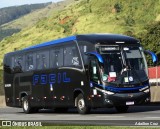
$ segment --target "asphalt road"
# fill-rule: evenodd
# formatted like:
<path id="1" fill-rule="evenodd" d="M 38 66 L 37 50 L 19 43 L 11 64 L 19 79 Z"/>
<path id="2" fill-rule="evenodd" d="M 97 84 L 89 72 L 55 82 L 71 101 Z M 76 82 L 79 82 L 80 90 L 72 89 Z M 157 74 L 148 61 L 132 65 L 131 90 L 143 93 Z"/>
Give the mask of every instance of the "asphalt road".
<path id="1" fill-rule="evenodd" d="M 136 106 L 130 107 L 127 113 L 117 113 L 117 112 L 114 108 L 108 109 L 97 109 L 91 110 L 91 113 L 86 115 L 81 115 L 77 113 L 76 109 L 69 109 L 69 111 L 65 113 L 55 113 L 54 110 L 41 110 L 37 113 L 31 114 L 25 114 L 21 108 L 10 108 L 8 107 L 4 108 L 0 108 L 0 120 L 18 120 L 23 121 L 21 120 L 32 121 L 45 121 L 43 120 L 53 123 L 74 123 L 96 125 L 98 124 L 105 125 L 106 123 L 107 122 L 111 124 L 117 123 L 116 124 L 120 125 L 123 123 L 120 121 L 118 124 L 116 120 L 120 120 L 124 120 L 123 122 L 124 124 L 128 124 L 127 123 L 125 120 L 136 121 L 154 121 L 159 120 L 158 123 L 159 127 L 160 125 L 160 105 L 156 105 L 158 106 Z"/>

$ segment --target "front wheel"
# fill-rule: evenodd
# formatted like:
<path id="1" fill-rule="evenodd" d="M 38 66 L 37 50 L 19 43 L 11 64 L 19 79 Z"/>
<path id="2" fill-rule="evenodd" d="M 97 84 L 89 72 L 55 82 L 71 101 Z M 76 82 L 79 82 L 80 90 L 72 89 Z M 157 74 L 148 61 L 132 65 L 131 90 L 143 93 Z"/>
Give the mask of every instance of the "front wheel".
<path id="1" fill-rule="evenodd" d="M 76 103 L 78 112 L 81 114 L 85 114 L 89 113 L 90 109 L 91 108 L 87 107 L 83 96 L 84 95 L 80 94 L 78 95 L 76 101 L 77 99 Z"/>
<path id="2" fill-rule="evenodd" d="M 31 108 L 31 105 L 27 96 L 25 96 L 22 100 L 22 106 L 24 113 L 28 114 L 34 112 L 35 111 L 34 108 Z"/>
<path id="3" fill-rule="evenodd" d="M 117 106 L 115 107 L 118 112 L 121 113 L 126 113 L 128 110 L 129 106 Z"/>

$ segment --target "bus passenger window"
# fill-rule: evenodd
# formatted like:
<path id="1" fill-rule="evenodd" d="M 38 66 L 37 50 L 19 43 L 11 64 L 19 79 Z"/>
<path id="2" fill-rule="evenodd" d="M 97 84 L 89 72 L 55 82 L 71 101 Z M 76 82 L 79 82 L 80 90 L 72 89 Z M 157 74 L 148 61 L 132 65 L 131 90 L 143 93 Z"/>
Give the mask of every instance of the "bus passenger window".
<path id="1" fill-rule="evenodd" d="M 47 51 L 43 51 L 38 53 L 37 52 L 36 59 L 36 65 L 37 63 L 36 67 L 38 70 L 45 69 L 49 68 L 49 52 Z"/>
<path id="2" fill-rule="evenodd" d="M 59 67 L 63 66 L 63 48 L 60 48 L 56 50 L 56 66 Z"/>
<path id="3" fill-rule="evenodd" d="M 26 71 L 29 71 L 34 70 L 33 57 L 33 55 L 31 54 L 29 55 L 27 55 L 26 58 Z"/>
<path id="4" fill-rule="evenodd" d="M 46 57 L 43 53 L 42 55 L 42 69 L 46 69 L 47 67 Z"/>
<path id="5" fill-rule="evenodd" d="M 12 64 L 14 70 L 15 71 L 19 72 L 24 70 L 24 64 L 23 66 L 24 61 L 23 56 L 17 56 L 12 59 L 13 63 L 12 61 L 13 65 Z"/>
<path id="6" fill-rule="evenodd" d="M 40 69 L 41 68 L 40 65 L 40 54 L 37 54 L 36 57 L 36 69 Z"/>
<path id="7" fill-rule="evenodd" d="M 87 52 L 91 52 L 95 51 L 95 45 L 94 47 L 93 43 L 86 41 L 79 41 L 79 43 L 78 41 L 79 47 L 83 61 L 84 65 L 88 65 L 89 61 L 88 63 L 88 56 L 86 54 Z"/>
<path id="8" fill-rule="evenodd" d="M 14 61 L 15 63 L 14 58 L 13 56 L 11 59 L 11 67 L 13 70 L 14 66 Z"/>
<path id="9" fill-rule="evenodd" d="M 88 56 L 84 54 L 88 51 L 88 46 L 86 45 L 81 45 L 79 46 L 81 53 L 82 57 L 84 61 L 84 64 L 88 64 Z"/>
<path id="10" fill-rule="evenodd" d="M 50 52 L 50 68 L 55 68 L 63 66 L 63 48 L 55 48 L 57 49 L 52 49 Z"/>
<path id="11" fill-rule="evenodd" d="M 77 51 L 76 46 L 69 46 L 65 48 L 64 49 L 64 66 L 70 66 L 74 67 L 82 65 L 80 63 L 80 59 L 78 53 L 78 49 Z"/>
<path id="12" fill-rule="evenodd" d="M 55 54 L 55 50 L 53 49 L 51 50 L 50 51 L 50 68 L 55 68 L 56 66 L 56 59 L 55 61 L 56 57 Z"/>

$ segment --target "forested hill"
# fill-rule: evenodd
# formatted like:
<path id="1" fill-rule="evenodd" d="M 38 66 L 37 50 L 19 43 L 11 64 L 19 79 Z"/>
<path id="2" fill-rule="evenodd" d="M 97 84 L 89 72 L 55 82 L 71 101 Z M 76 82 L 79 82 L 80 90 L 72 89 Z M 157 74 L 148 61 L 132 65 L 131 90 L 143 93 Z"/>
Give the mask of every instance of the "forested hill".
<path id="1" fill-rule="evenodd" d="M 31 12 L 36 10 L 39 9 L 43 8 L 49 5 L 50 4 L 52 3 L 50 1 L 49 3 L 33 4 L 28 5 L 16 6 L 1 8 L 0 11 L 0 25 L 1 25 L 16 19 Z"/>
<path id="2" fill-rule="evenodd" d="M 115 33 L 128 35 L 133 36 L 141 40 L 141 42 L 145 48 L 154 51 L 160 57 L 160 23 L 159 24 L 160 18 L 160 0 L 126 0 L 128 1 L 120 0 L 75 0 L 70 6 L 66 6 L 63 10 L 53 12 L 49 17 L 41 19 L 40 21 L 33 26 L 24 29 L 20 32 L 9 37 L 5 39 L 0 42 L 0 63 L 2 62 L 4 54 L 12 51 L 17 50 L 33 45 L 41 43 L 47 41 L 68 36 L 77 34 L 96 33 Z"/>
<path id="3" fill-rule="evenodd" d="M 64 0 L 66 1 L 62 1 L 55 3 L 51 3 L 53 4 L 47 3 L 43 5 L 49 5 L 42 8 L 34 10 L 33 8 L 31 12 L 24 15 L 16 19 L 4 24 L 0 25 L 0 41 L 4 39 L 5 37 L 10 36 L 15 33 L 18 33 L 19 32 L 24 28 L 30 27 L 37 23 L 37 22 L 43 18 L 46 18 L 50 16 L 51 15 L 53 15 L 53 13 L 61 10 L 65 8 L 64 7 L 68 5 L 74 1 L 75 0 Z"/>

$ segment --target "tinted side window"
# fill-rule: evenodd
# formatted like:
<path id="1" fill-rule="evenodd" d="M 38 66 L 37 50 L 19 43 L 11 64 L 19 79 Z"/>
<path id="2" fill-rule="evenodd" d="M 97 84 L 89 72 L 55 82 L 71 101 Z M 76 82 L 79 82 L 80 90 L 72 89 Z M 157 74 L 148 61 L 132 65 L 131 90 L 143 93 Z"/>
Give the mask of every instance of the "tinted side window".
<path id="1" fill-rule="evenodd" d="M 88 64 L 88 57 L 85 53 L 87 52 L 91 52 L 95 51 L 95 48 L 93 44 L 89 42 L 85 41 L 80 41 L 78 42 L 79 46 L 79 47 L 82 57 L 83 60 L 85 65 Z"/>
<path id="2" fill-rule="evenodd" d="M 34 53 L 29 53 L 31 54 L 27 54 L 26 57 L 26 63 L 25 61 L 26 65 L 26 69 L 24 70 L 28 71 L 35 70 L 36 66 L 36 61 L 35 60 L 36 54 Z"/>
<path id="3" fill-rule="evenodd" d="M 99 78 L 99 72 L 98 68 L 97 61 L 96 59 L 92 59 L 90 63 L 90 76 L 92 81 L 98 82 Z"/>
<path id="4" fill-rule="evenodd" d="M 12 61 L 11 65 L 12 63 L 12 67 L 15 72 L 19 72 L 24 70 L 25 69 L 24 60 L 24 56 L 22 55 L 17 55 L 13 57 L 12 56 Z"/>
<path id="5" fill-rule="evenodd" d="M 36 55 L 36 65 L 37 63 L 36 67 L 39 71 L 41 69 L 45 69 L 49 68 L 49 51 L 45 50 L 47 51 L 38 52 Z"/>
<path id="6" fill-rule="evenodd" d="M 64 66 L 72 66 L 76 67 L 81 66 L 81 63 L 78 51 L 77 47 L 75 45 L 72 45 L 64 47 Z"/>
<path id="7" fill-rule="evenodd" d="M 14 64 L 15 60 L 13 59 L 16 57 L 12 56 L 11 59 L 11 68 L 13 69 L 14 68 Z"/>
<path id="8" fill-rule="evenodd" d="M 88 48 L 87 45 L 81 45 L 79 46 L 81 53 L 82 57 L 85 65 L 86 64 L 88 63 L 88 56 L 84 54 L 86 53 Z"/>
<path id="9" fill-rule="evenodd" d="M 11 73 L 13 67 L 12 66 L 12 57 L 9 55 L 5 55 L 3 61 L 3 67 L 5 72 L 10 73 Z"/>
<path id="10" fill-rule="evenodd" d="M 20 55 L 22 56 L 18 56 L 17 59 L 16 66 L 20 67 L 23 71 L 24 69 L 24 56 Z"/>
<path id="11" fill-rule="evenodd" d="M 63 56 L 64 58 L 63 53 L 63 48 L 54 48 L 50 50 L 50 67 L 53 68 L 59 67 L 63 66 Z"/>
<path id="12" fill-rule="evenodd" d="M 57 67 L 56 54 L 56 50 L 55 49 L 51 49 L 50 52 L 50 68 L 56 68 Z"/>
<path id="13" fill-rule="evenodd" d="M 63 48 L 58 48 L 60 49 L 56 51 L 56 55 L 57 65 L 59 67 L 63 66 L 63 59 L 64 61 L 63 57 L 64 59 L 63 52 Z"/>

